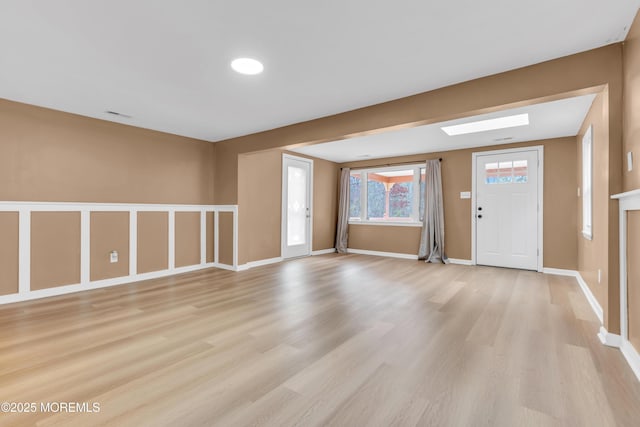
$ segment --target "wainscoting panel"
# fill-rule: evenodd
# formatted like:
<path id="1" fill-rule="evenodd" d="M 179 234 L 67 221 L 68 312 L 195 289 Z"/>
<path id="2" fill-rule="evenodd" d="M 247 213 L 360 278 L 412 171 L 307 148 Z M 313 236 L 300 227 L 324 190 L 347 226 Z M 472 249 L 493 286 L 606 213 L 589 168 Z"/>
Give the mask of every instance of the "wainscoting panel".
<path id="1" fill-rule="evenodd" d="M 212 267 L 237 271 L 238 233 L 238 205 L 173 205 L 28 202 L 0 202 L 0 231 L 2 235 L 0 246 L 0 304 L 22 301 L 172 275 Z"/>

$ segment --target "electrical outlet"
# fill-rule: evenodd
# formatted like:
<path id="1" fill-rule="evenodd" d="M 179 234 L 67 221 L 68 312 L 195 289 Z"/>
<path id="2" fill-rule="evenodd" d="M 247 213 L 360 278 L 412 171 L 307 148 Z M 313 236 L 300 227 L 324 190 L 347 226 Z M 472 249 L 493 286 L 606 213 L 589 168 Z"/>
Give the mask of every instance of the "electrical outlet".
<path id="1" fill-rule="evenodd" d="M 577 189 L 577 197 L 580 197 L 581 195 L 581 191 L 579 186 Z"/>
<path id="2" fill-rule="evenodd" d="M 118 261 L 118 252 L 115 250 L 110 252 L 110 263 L 117 263 Z"/>
<path id="3" fill-rule="evenodd" d="M 627 171 L 631 172 L 633 169 L 633 154 L 630 150 L 628 153 L 627 151 Z"/>

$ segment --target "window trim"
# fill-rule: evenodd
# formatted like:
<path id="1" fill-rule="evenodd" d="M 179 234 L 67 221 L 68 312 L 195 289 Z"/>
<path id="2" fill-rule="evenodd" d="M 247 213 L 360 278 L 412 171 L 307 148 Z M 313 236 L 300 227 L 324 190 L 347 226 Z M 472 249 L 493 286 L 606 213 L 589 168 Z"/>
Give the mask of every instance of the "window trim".
<path id="1" fill-rule="evenodd" d="M 408 221 L 404 220 L 394 221 L 365 220 L 364 220 L 349 219 L 349 225 L 361 225 L 384 226 L 393 226 L 416 227 L 422 227 L 422 222 Z"/>
<path id="2" fill-rule="evenodd" d="M 593 240 L 593 134 L 592 125 L 590 125 L 582 139 L 582 151 L 581 155 L 582 159 L 582 232 L 583 237 L 589 240 Z"/>
<path id="3" fill-rule="evenodd" d="M 421 170 L 425 167 L 425 163 L 416 163 L 414 164 L 409 164 L 389 166 L 373 167 L 358 169 L 352 169 L 349 174 L 359 174 L 361 182 L 360 195 L 360 217 L 350 217 L 348 221 L 348 225 L 407 226 L 417 227 L 422 226 L 422 222 L 419 217 L 420 212 L 420 182 Z M 370 220 L 366 218 L 368 214 L 367 206 L 368 196 L 367 174 L 371 173 L 388 172 L 409 170 L 413 168 L 413 185 L 412 212 L 410 218 L 406 219 L 383 220 L 377 219 Z"/>

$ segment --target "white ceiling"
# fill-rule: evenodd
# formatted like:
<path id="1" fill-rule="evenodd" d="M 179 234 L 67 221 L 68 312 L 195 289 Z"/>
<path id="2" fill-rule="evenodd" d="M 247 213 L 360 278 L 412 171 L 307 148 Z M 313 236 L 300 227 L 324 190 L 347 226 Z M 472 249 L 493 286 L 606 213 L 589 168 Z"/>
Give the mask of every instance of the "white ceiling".
<path id="1" fill-rule="evenodd" d="M 340 163 L 361 160 L 445 151 L 468 148 L 572 136 L 577 134 L 596 95 L 586 95 L 578 97 L 570 98 L 518 108 L 511 109 L 434 124 L 387 132 L 337 141 L 311 145 L 294 149 L 292 151 Z M 529 125 L 464 135 L 448 136 L 440 127 L 513 115 L 529 113 Z"/>
<path id="2" fill-rule="evenodd" d="M 509 0 L 395 0 L 328 0 L 311 2 L 295 0 L 180 0 L 59 0 L 53 1 L 0 0 L 0 97 L 117 122 L 215 141 L 325 116 L 548 60 L 623 40 L 639 6 L 640 0 L 540 0 L 524 2 Z M 229 67 L 231 59 L 241 56 L 255 57 L 265 64 L 265 73 L 254 77 L 235 74 Z M 129 119 L 107 115 L 107 109 L 133 116 Z"/>

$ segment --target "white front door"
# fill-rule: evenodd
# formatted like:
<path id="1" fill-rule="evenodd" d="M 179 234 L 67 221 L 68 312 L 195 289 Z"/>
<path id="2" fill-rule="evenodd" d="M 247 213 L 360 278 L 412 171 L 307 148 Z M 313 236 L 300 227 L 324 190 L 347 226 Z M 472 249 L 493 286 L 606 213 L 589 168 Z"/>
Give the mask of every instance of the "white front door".
<path id="1" fill-rule="evenodd" d="M 282 233 L 282 258 L 289 258 L 311 255 L 312 186 L 313 161 L 284 154 L 283 158 Z"/>
<path id="2" fill-rule="evenodd" d="M 539 213 L 541 190 L 539 186 L 539 159 L 541 152 L 536 148 L 527 150 L 505 150 L 499 153 L 475 153 L 475 168 L 476 172 L 474 214 L 476 237 L 476 264 L 532 270 L 539 269 L 541 220 Z"/>

